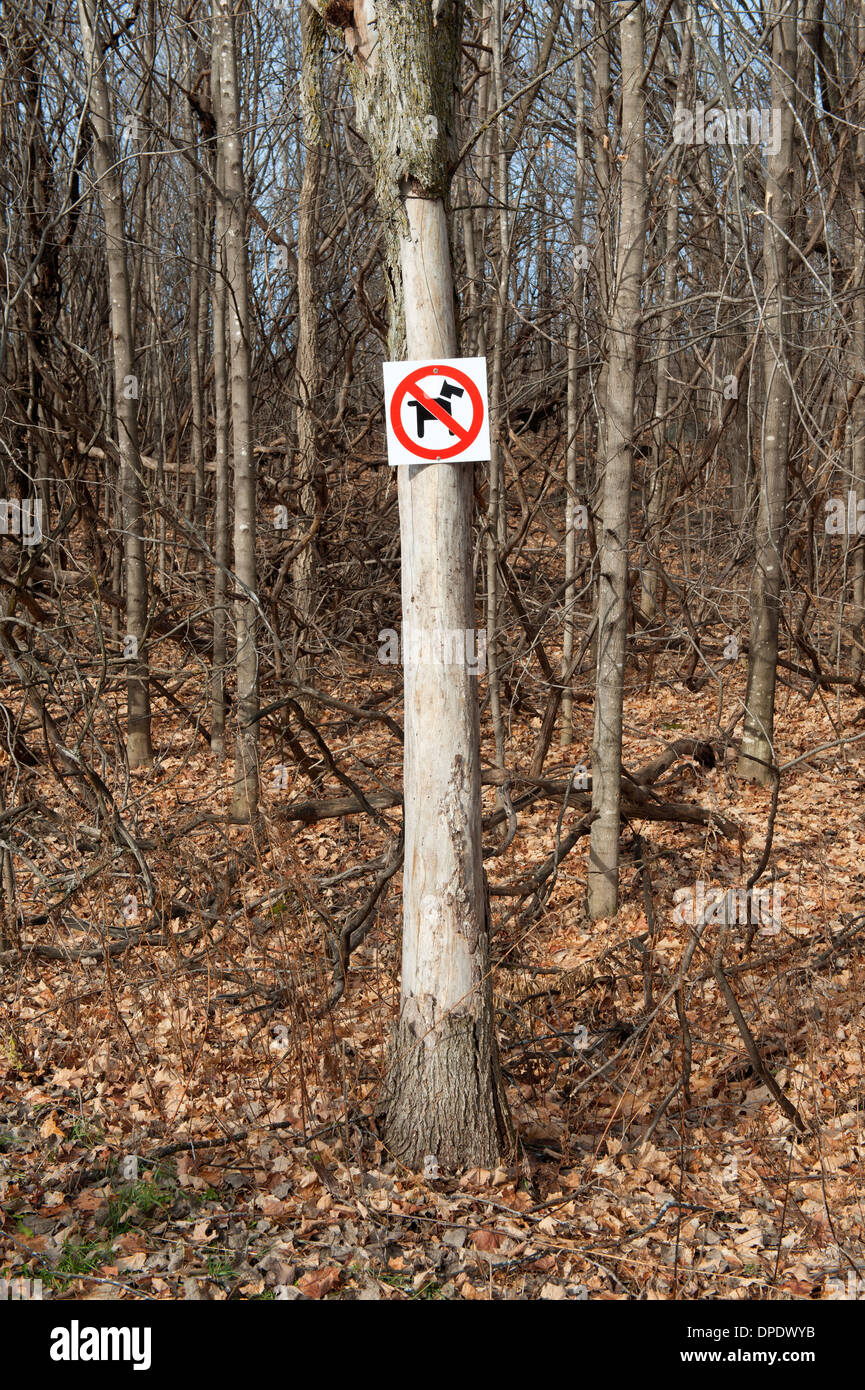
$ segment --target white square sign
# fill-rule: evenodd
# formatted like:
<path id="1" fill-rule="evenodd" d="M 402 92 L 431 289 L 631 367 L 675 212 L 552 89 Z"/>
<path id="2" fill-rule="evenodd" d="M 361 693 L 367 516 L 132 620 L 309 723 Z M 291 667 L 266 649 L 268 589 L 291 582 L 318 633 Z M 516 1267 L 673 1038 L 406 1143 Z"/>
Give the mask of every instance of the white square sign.
<path id="1" fill-rule="evenodd" d="M 486 358 L 471 358 L 400 362 L 385 362 L 383 366 L 388 463 L 392 466 L 433 462 L 464 462 L 490 459 L 489 413 L 487 389 Z"/>

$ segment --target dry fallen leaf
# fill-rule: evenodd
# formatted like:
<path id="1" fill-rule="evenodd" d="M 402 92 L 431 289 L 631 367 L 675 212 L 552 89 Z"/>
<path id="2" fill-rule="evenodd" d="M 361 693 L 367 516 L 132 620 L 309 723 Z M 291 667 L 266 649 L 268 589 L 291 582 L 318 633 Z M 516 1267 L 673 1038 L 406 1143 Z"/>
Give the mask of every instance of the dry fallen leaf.
<path id="1" fill-rule="evenodd" d="M 52 1111 L 44 1121 L 40 1127 L 40 1135 L 44 1138 L 55 1136 L 62 1138 L 64 1137 L 64 1133 L 57 1123 L 57 1115 L 56 1111 Z"/>
<path id="2" fill-rule="evenodd" d="M 479 1229 L 472 1234 L 471 1243 L 474 1248 L 482 1252 L 491 1252 L 497 1250 L 500 1246 L 503 1238 L 494 1232 L 483 1229 Z"/>
<path id="3" fill-rule="evenodd" d="M 568 1295 L 566 1289 L 563 1285 L 550 1283 L 546 1283 L 541 1289 L 540 1298 L 545 1299 L 558 1301 L 567 1300 Z"/>
<path id="4" fill-rule="evenodd" d="M 329 1266 L 322 1269 L 308 1272 L 297 1281 L 297 1285 L 306 1296 L 311 1299 L 320 1299 L 337 1287 L 340 1281 L 340 1269 L 335 1266 Z"/>

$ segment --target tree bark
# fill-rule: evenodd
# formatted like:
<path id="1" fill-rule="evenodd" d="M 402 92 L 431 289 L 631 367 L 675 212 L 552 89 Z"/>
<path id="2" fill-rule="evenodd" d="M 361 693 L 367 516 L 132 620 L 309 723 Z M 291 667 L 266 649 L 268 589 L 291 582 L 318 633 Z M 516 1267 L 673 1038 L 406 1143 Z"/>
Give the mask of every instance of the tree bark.
<path id="1" fill-rule="evenodd" d="M 213 548 L 215 563 L 213 595 L 213 654 L 211 678 L 211 748 L 220 757 L 224 751 L 225 729 L 225 676 L 227 660 L 227 586 L 230 553 L 229 407 L 228 402 L 226 323 L 225 229 L 223 197 L 219 194 L 215 200 L 214 216 L 213 285 L 212 307 L 213 329 L 213 382 L 215 433 L 215 483 Z M 219 129 L 219 34 L 215 25 L 212 34 L 211 88 L 214 119 Z M 224 189 L 224 156 L 217 140 L 214 162 L 215 183 L 218 190 Z"/>
<path id="2" fill-rule="evenodd" d="M 760 500 L 757 524 L 757 553 L 751 588 L 751 626 L 744 729 L 738 764 L 738 776 L 764 785 L 772 781 L 774 757 L 774 711 L 783 551 L 785 539 L 789 433 L 792 397 L 788 357 L 788 239 L 791 223 L 796 55 L 796 8 L 794 0 L 787 13 L 774 24 L 772 44 L 772 104 L 782 127 L 777 152 L 768 154 L 764 230 L 765 295 L 764 328 L 764 368 L 767 396 L 763 434 Z"/>
<path id="3" fill-rule="evenodd" d="M 865 364 L 865 76 L 860 63 L 856 92 L 857 108 L 857 131 L 855 139 L 855 185 L 853 203 L 855 235 L 855 295 L 853 303 L 852 366 L 848 392 L 852 391 L 855 380 Z M 865 660 L 862 645 L 865 635 L 865 540 L 861 535 L 857 534 L 849 540 L 852 548 L 853 608 L 853 629 L 856 642 L 854 661 L 857 671 L 862 671 Z M 852 437 L 852 486 L 855 493 L 857 509 L 865 494 L 865 394 L 860 390 L 856 394 L 851 413 L 850 425 Z M 859 0 L 857 53 L 862 55 L 865 42 L 865 0 Z"/>
<path id="4" fill-rule="evenodd" d="M 322 20 L 308 0 L 301 0 L 301 85 L 304 147 L 304 166 L 298 211 L 298 332 L 296 374 L 299 403 L 297 413 L 299 509 L 300 535 L 310 534 L 310 538 L 293 561 L 292 578 L 295 611 L 300 625 L 294 639 L 296 684 L 309 685 L 311 670 L 310 655 L 302 649 L 308 642 L 307 628 L 316 608 L 316 578 L 319 556 L 314 532 L 322 511 L 319 424 L 321 372 L 318 347 L 319 305 L 317 295 L 316 248 L 318 200 L 322 161 L 321 138 L 321 57 L 324 33 Z"/>
<path id="5" fill-rule="evenodd" d="M 234 11 L 230 0 L 214 0 L 214 24 L 218 35 L 219 137 L 223 158 L 224 189 L 223 198 L 233 452 L 234 499 L 234 555 L 237 700 L 236 704 L 234 789 L 230 817 L 236 824 L 253 822 L 258 812 L 259 781 L 257 739 L 258 693 L 258 655 L 256 649 L 256 466 L 251 437 L 250 372 L 250 327 L 245 193 L 239 115 L 239 98 Z"/>
<path id="6" fill-rule="evenodd" d="M 149 676 L 145 647 L 147 616 L 147 575 L 143 527 L 141 468 L 137 421 L 138 399 L 121 177 L 113 131 L 110 99 L 103 52 L 97 24 L 95 0 L 77 0 L 89 84 L 88 97 L 90 121 L 93 131 L 93 156 L 104 221 L 109 286 L 114 376 L 114 402 L 118 440 L 120 509 L 126 589 L 127 652 L 127 756 L 131 769 L 151 762 Z"/>
<path id="7" fill-rule="evenodd" d="M 575 648 L 577 591 L 576 582 L 579 535 L 576 527 L 578 472 L 578 449 L 580 316 L 577 309 L 583 306 L 585 270 L 580 268 L 577 249 L 583 245 L 583 218 L 585 163 L 585 79 L 582 53 L 575 59 L 575 152 L 577 175 L 574 187 L 572 225 L 574 265 L 572 280 L 572 305 L 568 317 L 567 340 L 567 392 L 566 423 L 567 433 L 565 470 L 566 486 L 565 522 L 565 612 L 561 674 L 564 685 L 561 704 L 560 746 L 569 746 L 573 739 L 573 690 L 569 674 Z M 578 7 L 575 14 L 575 40 L 578 46 L 582 35 L 582 10 Z"/>
<path id="8" fill-rule="evenodd" d="M 595 386 L 598 419 L 597 436 L 598 469 L 604 456 L 605 400 L 609 365 L 604 349 L 609 328 L 613 274 L 612 197 L 612 165 L 609 110 L 611 93 L 610 70 L 610 0 L 595 0 L 594 11 L 595 41 L 593 47 L 592 153 L 596 190 L 596 204 L 597 238 L 594 250 L 594 266 L 598 288 L 597 292 L 602 364 Z"/>
<path id="9" fill-rule="evenodd" d="M 604 437 L 604 492 L 599 564 L 600 572 L 595 707 L 592 758 L 592 820 L 587 900 L 589 915 L 594 919 L 612 915 L 617 911 L 621 786 L 622 726 L 626 629 L 632 445 L 636 381 L 636 337 L 640 314 L 646 215 L 643 19 L 641 8 L 621 3 L 622 141 L 621 193 L 616 279 L 609 334 L 609 360 Z"/>
<path id="10" fill-rule="evenodd" d="M 497 1057 L 489 961 L 489 915 L 482 860 L 478 696 L 467 663 L 422 665 L 405 659 L 403 942 L 401 1001 L 384 1094 L 388 1148 L 400 1162 L 417 1169 L 432 1155 L 443 1170 L 496 1162 L 510 1143 L 510 1129 Z M 390 353 L 393 360 L 453 357 L 457 351 L 454 287 L 446 210 L 462 17 L 460 5 L 434 6 L 427 0 L 357 0 L 348 41 L 354 52 L 353 81 L 358 122 L 370 148 L 387 247 L 391 298 Z M 474 631 L 471 531 L 473 476 L 472 465 L 444 463 L 400 468 L 398 482 L 402 552 L 403 637 L 412 629 Z"/>
<path id="11" fill-rule="evenodd" d="M 499 555 L 506 542 L 506 513 L 503 494 L 502 408 L 504 399 L 504 356 L 511 261 L 508 208 L 508 159 L 504 126 L 504 89 L 503 52 L 504 0 L 492 0 L 492 51 L 493 97 L 498 115 L 495 124 L 495 178 L 497 273 L 498 280 L 493 321 L 489 390 L 491 455 L 488 474 L 489 484 L 486 523 L 486 587 L 487 679 L 497 765 L 504 768 L 505 738 L 498 663 Z"/>
<path id="12" fill-rule="evenodd" d="M 679 176 L 682 160 L 681 151 L 667 181 L 662 309 L 659 321 L 653 435 L 646 488 L 647 538 L 645 553 L 648 563 L 643 570 L 641 580 L 640 611 L 646 620 L 652 620 L 657 614 L 659 575 L 652 561 L 658 555 L 666 490 L 665 485 L 666 423 L 664 419 L 668 407 L 673 320 L 678 288 Z M 691 69 L 693 52 L 691 7 L 689 3 L 682 40 L 675 100 L 676 109 L 682 107 L 691 87 Z"/>

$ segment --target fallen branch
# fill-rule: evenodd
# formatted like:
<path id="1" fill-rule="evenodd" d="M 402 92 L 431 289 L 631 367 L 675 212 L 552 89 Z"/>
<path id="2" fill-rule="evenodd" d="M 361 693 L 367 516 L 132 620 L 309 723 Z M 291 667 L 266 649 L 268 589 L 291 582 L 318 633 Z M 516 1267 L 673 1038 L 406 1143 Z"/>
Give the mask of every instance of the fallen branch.
<path id="1" fill-rule="evenodd" d="M 404 838 L 401 832 L 384 864 L 379 871 L 365 902 L 347 921 L 341 929 L 335 951 L 333 991 L 327 1003 L 316 1016 L 321 1017 L 332 1009 L 344 994 L 347 982 L 347 972 L 352 952 L 360 945 L 374 925 L 377 905 L 384 889 L 389 881 L 402 866 L 404 853 Z"/>

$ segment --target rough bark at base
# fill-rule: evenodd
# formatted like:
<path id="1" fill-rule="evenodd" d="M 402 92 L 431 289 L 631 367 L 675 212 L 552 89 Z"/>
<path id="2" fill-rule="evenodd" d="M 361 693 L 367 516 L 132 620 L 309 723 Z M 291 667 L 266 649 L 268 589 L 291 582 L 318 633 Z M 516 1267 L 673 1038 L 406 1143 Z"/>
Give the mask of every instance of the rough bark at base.
<path id="1" fill-rule="evenodd" d="M 451 1012 L 436 1027 L 429 1019 L 435 1012 L 434 1000 L 427 1001 L 427 1010 L 422 1012 L 416 999 L 404 1005 L 401 1017 L 394 1031 L 388 1083 L 383 1099 L 387 1112 L 386 1135 L 388 1148 L 395 1158 L 412 1170 L 423 1170 L 426 1157 L 433 1155 L 442 1171 L 454 1172 L 475 1164 L 491 1167 L 507 1155 L 513 1140 L 505 1106 L 495 1040 L 481 1020 Z"/>

